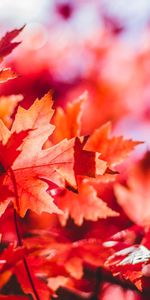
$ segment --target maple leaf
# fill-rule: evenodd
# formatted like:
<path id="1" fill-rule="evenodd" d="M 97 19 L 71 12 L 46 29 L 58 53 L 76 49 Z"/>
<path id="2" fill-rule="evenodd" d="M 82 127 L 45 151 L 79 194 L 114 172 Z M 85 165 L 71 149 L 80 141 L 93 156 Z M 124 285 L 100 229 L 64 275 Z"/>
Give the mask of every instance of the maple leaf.
<path id="1" fill-rule="evenodd" d="M 14 273 L 15 273 L 20 284 L 25 294 L 31 294 L 34 300 L 40 299 L 49 300 L 52 293 L 52 291 L 47 285 L 44 281 L 43 279 L 38 278 L 38 276 L 36 276 L 36 268 L 33 266 L 38 263 L 37 262 L 36 258 L 28 260 L 29 265 L 30 263 L 30 280 L 29 282 L 29 277 L 26 271 L 26 268 L 23 262 L 21 261 L 16 265 Z M 32 281 L 32 285 L 31 283 Z"/>
<path id="2" fill-rule="evenodd" d="M 22 265 L 18 263 L 15 273 L 16 274 L 21 286 L 23 290 L 26 294 L 31 294 L 35 300 L 38 299 L 49 299 L 50 295 L 54 296 L 55 297 L 56 296 L 55 292 L 60 286 L 65 287 L 71 289 L 77 284 L 75 283 L 81 280 L 74 278 L 78 273 L 77 270 L 73 270 L 73 264 L 67 267 L 70 269 L 70 276 L 67 272 L 61 269 L 68 268 L 64 265 L 63 261 L 65 260 L 63 257 L 63 253 L 60 251 L 62 258 L 60 256 L 59 259 L 59 263 L 58 265 L 52 262 L 48 256 L 48 249 L 44 249 L 46 250 L 44 256 L 47 255 L 47 258 L 45 258 L 45 263 L 43 259 L 41 261 L 41 256 L 40 254 L 40 259 L 36 254 L 36 258 L 32 257 L 28 258 L 28 260 L 30 264 L 30 273 L 32 278 L 32 282 L 34 286 L 34 294 L 30 284 L 29 283 L 26 273 L 25 273 L 23 269 L 23 276 L 21 276 Z M 74 259 L 70 259 L 70 263 L 75 260 Z M 60 243 L 60 250 L 61 250 L 62 245 Z M 59 249 L 59 243 L 57 249 L 58 251 Z M 53 251 L 53 244 L 51 250 Z M 37 292 L 37 299 L 35 295 Z M 61 278 L 63 280 L 60 282 Z M 59 274 L 61 275 L 57 275 L 57 273 Z M 35 292 L 36 289 L 36 293 Z"/>
<path id="3" fill-rule="evenodd" d="M 19 214 L 23 217 L 28 209 L 30 209 L 38 213 L 45 211 L 50 213 L 54 212 L 59 213 L 61 212 L 53 202 L 53 198 L 47 193 L 48 183 L 43 180 L 44 179 L 54 182 L 56 184 L 63 186 L 63 181 L 66 180 L 75 183 L 73 168 L 74 161 L 73 154 L 73 150 L 74 140 L 64 140 L 60 143 L 48 149 L 42 150 L 43 145 L 53 130 L 53 126 L 49 124 L 49 120 L 53 113 L 51 109 L 52 102 L 51 95 L 48 94 L 40 100 L 36 100 L 29 110 L 19 108 L 10 132 L 5 126 L 1 127 L 1 135 L 4 146 L 2 146 L 1 157 L 1 164 L 4 168 L 3 173 L 3 185 L 9 189 L 15 196 L 7 199 L 7 205 L 11 200 Z M 19 155 L 15 155 L 18 145 L 13 140 L 14 135 L 19 137 L 22 133 L 28 131 L 28 135 L 20 147 Z M 9 149 L 9 155 L 5 150 L 5 157 L 3 150 L 4 147 Z M 11 143 L 13 147 L 10 149 Z"/>
<path id="4" fill-rule="evenodd" d="M 2 119 L 4 123 L 7 127 L 11 127 L 10 126 L 12 122 L 11 116 L 13 113 L 17 105 L 23 98 L 23 96 L 21 95 L 12 95 L 8 96 L 1 96 L 0 99 L 0 119 Z"/>
<path id="5" fill-rule="evenodd" d="M 23 30 L 24 26 L 19 29 L 16 29 L 12 31 L 6 33 L 6 34 L 2 39 L 1 37 L 0 44 L 0 64 L 3 60 L 3 58 L 12 52 L 14 48 L 15 48 L 21 43 L 19 42 L 12 42 L 13 39 L 17 37 L 19 33 Z M 0 70 L 0 83 L 6 82 L 7 81 L 11 79 L 13 79 L 17 77 L 17 74 L 14 72 L 9 68 L 4 68 Z"/>
<path id="6" fill-rule="evenodd" d="M 94 131 L 88 139 L 84 147 L 85 150 L 91 151 L 95 151 L 101 153 L 101 159 L 107 161 L 109 165 L 109 167 L 112 167 L 116 165 L 121 163 L 128 155 L 134 148 L 137 145 L 142 143 L 138 141 L 134 141 L 131 139 L 127 140 L 122 137 L 123 136 L 115 137 L 110 137 L 111 129 L 111 122 L 107 122 L 107 123 L 103 125 L 99 128 Z"/>
<path id="7" fill-rule="evenodd" d="M 44 143 L 54 130 L 54 125 L 53 125 L 49 123 L 53 115 L 54 111 L 52 108 L 53 102 L 51 93 L 49 92 L 41 99 L 36 99 L 29 109 L 27 109 L 27 110 L 20 106 L 18 108 L 14 121 L 12 125 L 11 132 L 19 132 L 23 130 L 27 130 L 30 129 L 33 131 L 30 131 L 29 136 L 25 143 L 24 142 L 23 152 L 22 156 L 26 155 L 26 163 L 28 163 L 28 159 L 34 155 L 36 158 L 36 156 L 39 151 L 43 147 Z M 28 150 L 28 149 L 30 146 L 30 154 Z M 35 146 L 36 143 L 36 148 Z M 21 156 L 20 159 L 21 161 Z"/>
<path id="8" fill-rule="evenodd" d="M 74 152 L 75 160 L 74 168 L 75 174 L 76 176 L 80 176 L 95 177 L 98 175 L 103 175 L 107 169 L 107 162 L 103 161 L 104 160 L 99 159 L 100 154 L 94 151 L 89 151 L 84 149 L 84 146 L 86 142 L 86 137 L 82 138 L 78 138 L 78 136 L 75 140 Z"/>
<path id="9" fill-rule="evenodd" d="M 102 242 L 98 239 L 85 239 L 73 242 L 68 241 L 66 242 L 60 242 L 60 240 L 55 239 L 51 237 L 51 236 L 47 231 L 46 233 L 41 231 L 41 236 L 32 237 L 24 240 L 25 244 L 28 249 L 32 249 L 32 248 L 36 249 L 36 256 L 39 258 L 43 258 L 40 268 L 38 269 L 38 273 L 41 273 L 41 269 L 46 275 L 47 280 L 52 277 L 56 279 L 57 284 L 57 276 L 64 276 L 68 278 L 72 278 L 78 280 L 82 278 L 84 274 L 84 264 L 89 264 L 93 267 L 103 266 L 104 262 L 112 252 L 109 248 L 103 247 Z M 95 256 L 97 258 L 95 261 Z M 40 231 L 37 232 L 40 234 Z"/>
<path id="10" fill-rule="evenodd" d="M 43 236 L 32 239 L 25 240 L 25 243 L 29 249 L 33 247 L 37 248 L 38 257 L 42 257 L 43 259 L 38 272 L 41 272 L 43 268 L 43 270 L 48 278 L 61 275 L 70 277 L 70 276 L 76 279 L 80 279 L 83 275 L 83 259 L 79 256 L 82 256 L 78 253 L 78 249 L 80 246 L 73 245 L 73 244 L 69 242 L 65 243 L 58 242 L 51 238 L 46 235 L 43 234 Z"/>
<path id="11" fill-rule="evenodd" d="M 133 167 L 130 171 L 127 181 L 127 186 L 124 186 L 118 183 L 115 184 L 115 193 L 117 200 L 119 204 L 123 209 L 129 218 L 134 222 L 139 225 L 146 226 L 150 226 L 150 184 L 149 186 L 150 178 L 150 152 L 147 152 L 144 156 L 142 160 Z"/>
<path id="12" fill-rule="evenodd" d="M 61 195 L 57 197 L 56 198 L 56 202 L 58 206 L 64 213 L 63 215 L 59 216 L 59 219 L 62 225 L 65 226 L 68 218 L 69 218 L 69 215 L 73 219 L 76 225 L 80 226 L 82 225 L 84 220 L 97 221 L 98 219 L 110 217 L 118 216 L 118 213 L 109 208 L 106 203 L 97 196 L 97 192 L 85 179 L 78 185 L 78 189 L 79 193 L 77 193 L 77 194 L 67 190 Z"/>
<path id="13" fill-rule="evenodd" d="M 19 29 L 16 29 L 12 31 L 6 33 L 4 37 L 1 38 L 0 43 L 0 63 L 3 59 L 3 58 L 12 52 L 14 48 L 15 48 L 21 43 L 19 42 L 12 42 L 12 40 L 18 36 L 20 32 L 24 29 L 24 26 Z"/>
<path id="14" fill-rule="evenodd" d="M 72 294 L 65 298 L 76 299 L 76 290 L 81 290 L 77 297 L 90 299 L 135 298 L 133 293 L 122 289 L 115 293 L 110 288 L 110 295 L 102 291 L 105 279 L 101 271 L 100 294 L 95 297 L 95 287 L 92 281 L 92 270 L 105 267 L 115 276 L 133 283 L 141 290 L 144 286 L 144 276 L 149 280 L 150 272 L 149 236 L 146 228 L 135 225 L 124 230 L 125 225 L 129 226 L 129 219 L 126 224 L 117 222 L 112 225 L 112 219 L 101 220 L 105 217 L 117 216 L 117 213 L 107 206 L 115 200 L 112 188 L 110 193 L 108 185 L 106 195 L 110 199 L 106 203 L 98 197 L 105 192 L 101 184 L 115 179 L 116 172 L 110 168 L 120 163 L 139 142 L 127 140 L 122 137 L 111 137 L 111 124 L 107 123 L 96 130 L 90 136 L 80 137 L 83 129 L 88 134 L 97 122 L 107 119 L 108 115 L 120 117 L 119 114 L 123 112 L 120 106 L 120 97 L 126 84 L 118 88 L 118 81 L 109 83 L 107 79 L 99 79 L 94 82 L 97 71 L 97 66 L 86 81 L 93 91 L 93 101 L 84 109 L 86 94 L 81 95 L 75 102 L 67 104 L 65 110 L 58 108 L 52 122 L 51 119 L 53 115 L 51 94 L 46 94 L 41 101 L 37 99 L 29 109 L 19 108 L 10 131 L 6 127 L 11 127 L 11 117 L 18 102 L 16 96 L 13 101 L 11 97 L 0 98 L 0 118 L 4 121 L 5 125 L 0 121 L 0 214 L 4 213 L 0 220 L 3 225 L 1 231 L 8 230 L 8 234 L 2 236 L 2 247 L 11 240 L 16 239 L 18 244 L 25 245 L 10 252 L 10 246 L 0 254 L 0 284 L 2 288 L 12 274 L 17 278 L 24 293 L 30 296 L 14 295 L 0 295 L 0 299 L 35 299 L 47 300 L 56 296 L 55 291 L 60 287 L 72 290 Z M 141 166 L 136 167 L 127 180 L 127 186 L 116 185 L 115 192 L 118 202 L 131 220 L 135 223 L 144 226 L 149 226 L 149 154 Z M 11 42 L 23 28 L 8 33 L 0 42 L 0 63 L 19 43 Z M 9 69 L 1 69 L 0 74 L 0 83 L 16 77 L 17 75 Z M 86 285 L 84 279 L 90 276 L 91 292 L 82 293 Z M 44 228 L 45 224 L 49 227 L 40 232 L 37 228 L 38 236 L 28 229 L 38 227 Z M 21 217 L 24 217 L 28 209 L 32 211 L 24 219 L 14 218 L 17 214 L 13 206 Z M 100 56 L 106 56 L 105 51 L 111 57 L 109 49 L 100 49 Z M 74 224 L 70 219 L 65 229 L 60 226 L 58 218 L 65 227 L 69 217 L 73 218 Z M 113 105 L 112 109 L 108 111 L 108 103 L 112 100 Z M 42 212 L 57 213 L 57 217 L 42 213 Z M 99 108 L 101 103 L 103 108 L 99 114 L 94 108 Z M 11 201 L 13 205 L 8 207 L 10 214 L 4 211 Z M 142 245 L 132 245 L 143 238 Z M 45 148 L 47 141 L 55 146 Z M 53 193 L 53 188 L 56 184 L 57 195 Z M 96 291 L 100 278 L 96 278 Z M 89 123 L 89 117 L 93 120 L 94 124 Z M 108 76 L 109 67 L 104 77 Z M 53 122 L 57 126 L 54 131 Z M 91 221 L 84 224 L 84 220 Z M 71 140 L 64 139 L 77 137 Z M 22 223 L 24 228 L 19 228 Z M 15 214 L 10 217 L 11 212 Z M 134 246 L 128 248 L 129 244 Z M 99 56 L 98 52 L 95 57 Z"/>
<path id="15" fill-rule="evenodd" d="M 7 282 L 13 273 L 15 265 L 16 264 L 21 260 L 22 260 L 27 252 L 25 248 L 23 247 L 16 247 L 16 245 L 15 244 L 11 244 L 1 253 L 0 258 L 0 274 L 1 272 L 0 281 L 0 288 L 2 288 Z"/>
<path id="16" fill-rule="evenodd" d="M 11 169 L 10 169 L 13 162 L 15 160 L 19 153 L 18 148 L 21 144 L 23 140 L 27 135 L 27 132 L 13 133 L 11 136 L 9 131 L 2 122 L 0 119 L 0 135 L 1 133 L 0 140 L 1 140 L 0 145 L 0 161 L 1 159 L 0 166 L 0 187 L 1 193 L 0 212 L 0 216 L 4 212 L 10 201 L 15 191 L 11 191 L 8 186 L 6 182 L 8 179 L 10 175 Z"/>
<path id="17" fill-rule="evenodd" d="M 84 104 L 87 99 L 87 92 L 84 92 L 78 99 L 72 102 L 67 103 L 65 111 L 60 107 L 56 108 L 56 110 L 54 116 L 53 123 L 56 127 L 52 136 L 52 141 L 54 142 L 58 142 L 65 138 L 71 138 L 76 137 L 81 135 L 81 121 L 83 110 Z"/>
<path id="18" fill-rule="evenodd" d="M 106 268 L 108 268 L 112 272 L 114 276 L 119 276 L 124 279 L 126 280 L 130 280 L 139 290 L 142 290 L 144 285 L 144 274 L 143 270 L 147 265 L 147 264 L 150 260 L 150 252 L 145 246 L 141 245 L 132 245 L 134 246 L 127 247 L 117 252 L 113 255 L 108 258 L 105 263 Z"/>

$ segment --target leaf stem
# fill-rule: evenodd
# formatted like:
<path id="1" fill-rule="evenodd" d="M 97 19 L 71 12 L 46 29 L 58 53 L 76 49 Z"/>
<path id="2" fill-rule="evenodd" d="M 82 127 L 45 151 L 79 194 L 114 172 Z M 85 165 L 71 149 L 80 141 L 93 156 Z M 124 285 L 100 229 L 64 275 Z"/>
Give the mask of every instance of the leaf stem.
<path id="1" fill-rule="evenodd" d="M 40 300 L 39 296 L 38 295 L 37 291 L 32 278 L 26 257 L 25 259 L 24 257 L 23 262 L 30 284 L 31 288 L 32 288 L 33 292 L 34 295 L 36 300 Z M 18 246 L 23 246 L 23 244 L 20 233 L 18 219 L 18 215 L 16 211 L 16 209 L 14 209 L 14 221 L 16 233 L 18 242 Z M 14 189 L 15 196 L 16 200 L 16 205 L 19 212 L 19 198 L 17 188 L 15 176 L 13 171 L 10 167 L 9 170 L 10 174 Z"/>

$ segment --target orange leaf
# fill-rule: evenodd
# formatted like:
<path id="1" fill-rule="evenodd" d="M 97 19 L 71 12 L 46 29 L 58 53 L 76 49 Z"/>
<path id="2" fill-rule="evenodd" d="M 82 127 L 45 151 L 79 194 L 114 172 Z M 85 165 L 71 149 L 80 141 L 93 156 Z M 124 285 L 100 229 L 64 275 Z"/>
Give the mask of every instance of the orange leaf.
<path id="1" fill-rule="evenodd" d="M 90 151 L 95 151 L 101 153 L 101 159 L 107 161 L 110 167 L 114 166 L 121 163 L 128 155 L 134 148 L 137 145 L 142 143 L 137 141 L 132 141 L 131 139 L 127 140 L 122 137 L 123 136 L 115 137 L 110 137 L 111 129 L 111 122 L 109 122 L 94 131 L 87 141 L 85 145 L 84 149 Z"/>
<path id="2" fill-rule="evenodd" d="M 55 124 L 56 128 L 53 134 L 52 138 L 53 142 L 58 142 L 65 138 L 69 138 L 76 137 L 81 135 L 81 120 L 83 111 L 83 107 L 85 102 L 87 98 L 87 92 L 84 92 L 77 100 L 71 103 L 67 103 L 66 109 L 65 111 L 60 107 L 57 108 L 54 117 L 53 123 Z"/>
<path id="3" fill-rule="evenodd" d="M 104 160 L 99 159 L 100 154 L 95 152 L 96 151 L 87 151 L 84 149 L 85 141 L 86 143 L 86 138 L 78 138 L 78 136 L 75 140 L 74 153 L 75 158 L 75 162 L 74 167 L 75 175 L 78 176 L 95 177 L 99 175 L 103 175 L 107 169 L 107 162 L 103 161 Z"/>
<path id="4" fill-rule="evenodd" d="M 2 119 L 4 123 L 7 127 L 10 127 L 12 120 L 11 121 L 11 116 L 13 113 L 17 105 L 23 98 L 23 96 L 21 95 L 12 95 L 8 96 L 1 96 L 0 99 L 0 119 Z"/>
<path id="5" fill-rule="evenodd" d="M 101 218 L 104 219 L 108 217 L 114 217 L 119 215 L 118 213 L 109 208 L 105 202 L 98 197 L 95 189 L 84 179 L 80 185 L 79 186 L 79 194 L 74 193 L 70 191 L 66 191 L 62 196 L 57 197 L 56 202 L 59 208 L 63 211 L 64 211 L 64 214 L 59 216 L 60 221 L 63 226 L 65 226 L 67 220 L 70 215 L 74 221 L 76 225 L 81 226 L 84 220 L 96 221 Z"/>
<path id="6" fill-rule="evenodd" d="M 0 83 L 6 82 L 7 81 L 11 79 L 13 79 L 17 77 L 17 74 L 14 72 L 9 68 L 5 68 L 5 69 L 0 70 Z"/>
<path id="7" fill-rule="evenodd" d="M 11 131 L 9 132 L 4 125 L 1 129 L 2 145 L 4 144 L 3 148 L 9 148 L 9 145 L 12 143 L 11 153 L 18 153 L 17 146 L 13 140 L 14 135 L 18 135 L 24 132 L 28 131 L 28 135 L 21 145 L 21 141 L 20 139 L 19 154 L 16 158 L 13 154 L 11 160 L 8 154 L 1 150 L 2 178 L 4 186 L 9 188 L 9 190 L 14 196 L 8 198 L 7 202 L 13 201 L 14 205 L 20 216 L 24 216 L 27 210 L 30 209 L 39 214 L 44 211 L 51 213 L 53 212 L 60 213 L 60 211 L 53 202 L 53 198 L 47 193 L 48 185 L 47 181 L 63 186 L 66 180 L 74 185 L 75 183 L 73 168 L 74 163 L 73 150 L 74 140 L 64 140 L 60 143 L 48 149 L 42 150 L 43 145 L 53 130 L 53 126 L 49 124 L 49 120 L 53 112 L 51 109 L 52 102 L 50 94 L 48 94 L 40 100 L 42 101 L 36 100 L 29 110 L 19 108 Z M 2 208 L 4 209 L 4 202 L 2 202 Z"/>

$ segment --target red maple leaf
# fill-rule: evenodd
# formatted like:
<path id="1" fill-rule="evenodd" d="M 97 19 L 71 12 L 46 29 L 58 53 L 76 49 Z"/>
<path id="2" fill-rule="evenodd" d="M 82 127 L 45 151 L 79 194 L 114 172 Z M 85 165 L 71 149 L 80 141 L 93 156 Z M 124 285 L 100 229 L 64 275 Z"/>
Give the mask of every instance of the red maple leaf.
<path id="1" fill-rule="evenodd" d="M 23 30 L 24 26 L 19 29 L 16 29 L 12 31 L 6 33 L 5 36 L 1 38 L 0 43 L 0 61 L 2 61 L 4 57 L 11 53 L 15 47 L 16 48 L 20 43 L 21 42 L 12 42 L 12 40 L 16 38 L 22 30 Z"/>
<path id="2" fill-rule="evenodd" d="M 134 246 L 127 247 L 117 252 L 106 260 L 105 265 L 113 274 L 114 276 L 118 276 L 123 279 L 128 281 L 128 280 L 135 284 L 136 286 L 139 290 L 143 290 L 144 284 L 144 278 L 145 272 L 147 265 L 150 261 L 150 251 L 145 246 L 141 245 L 132 245 Z"/>
<path id="3" fill-rule="evenodd" d="M 50 299 L 50 295 L 53 294 L 52 291 L 47 285 L 43 278 L 41 279 L 36 276 L 36 271 L 38 268 L 38 263 L 35 256 L 35 258 L 29 259 L 28 260 L 28 265 L 30 265 L 30 276 L 27 272 L 26 265 L 21 260 L 16 266 L 14 272 L 15 273 L 20 284 L 25 294 L 31 294 L 34 300 L 41 299 L 48 300 Z M 41 276 L 42 278 L 42 273 Z M 29 279 L 30 277 L 30 281 Z"/>
<path id="4" fill-rule="evenodd" d="M 12 31 L 8 32 L 7 32 L 5 36 L 1 38 L 0 43 L 0 63 L 3 61 L 4 57 L 11 53 L 15 47 L 16 48 L 20 43 L 21 42 L 12 42 L 12 40 L 16 38 L 22 30 L 23 30 L 24 26 L 19 29 L 16 29 Z M 0 71 L 0 83 L 6 82 L 7 81 L 11 79 L 13 79 L 17 77 L 17 74 L 14 72 L 9 68 L 2 68 Z"/>
<path id="5" fill-rule="evenodd" d="M 26 246 L 29 250 L 33 248 L 36 252 L 36 256 L 38 259 L 39 265 L 35 260 L 33 256 L 34 265 L 34 274 L 43 274 L 48 280 L 51 278 L 56 278 L 56 283 L 59 276 L 63 276 L 68 279 L 79 280 L 83 277 L 84 273 L 84 265 L 88 264 L 94 268 L 104 264 L 105 259 L 113 252 L 107 248 L 103 247 L 101 241 L 97 239 L 85 239 L 74 242 L 70 242 L 68 241 L 63 243 L 58 240 L 54 238 L 49 234 L 41 231 L 41 236 L 33 237 L 24 240 Z M 55 290 L 53 286 L 51 290 Z M 64 281 L 64 285 L 67 283 Z M 97 258 L 95 261 L 95 256 Z"/>
<path id="6" fill-rule="evenodd" d="M 119 116 L 123 111 L 119 107 L 122 88 L 106 79 L 99 79 L 94 82 L 97 73 L 96 69 L 91 72 L 88 85 L 95 90 L 94 100 L 83 108 L 88 94 L 83 94 L 75 101 L 66 105 L 66 109 L 57 108 L 53 118 L 53 102 L 50 93 L 46 94 L 41 100 L 37 99 L 29 109 L 19 108 L 14 118 L 13 125 L 11 117 L 19 100 L 16 96 L 0 97 L 0 117 L 4 122 L 0 121 L 0 216 L 0 224 L 4 223 L 1 229 L 2 236 L 1 243 L 2 250 L 0 256 L 0 281 L 1 293 L 7 289 L 13 278 L 22 290 L 19 295 L 0 295 L 0 299 L 22 300 L 31 298 L 35 300 L 49 300 L 51 296 L 55 297 L 59 287 L 71 291 L 69 299 L 74 299 L 74 297 L 90 299 L 108 299 L 110 294 L 103 290 L 107 278 L 102 276 L 108 273 L 112 280 L 117 277 L 119 283 L 126 282 L 135 286 L 140 290 L 145 289 L 145 279 L 149 280 L 150 268 L 149 232 L 147 228 L 150 224 L 149 217 L 149 178 L 150 174 L 149 167 L 150 157 L 149 152 L 141 163 L 135 166 L 127 180 L 126 186 L 116 185 L 115 190 L 117 201 L 125 212 L 125 217 L 121 209 L 120 220 L 113 223 L 109 217 L 119 216 L 115 210 L 119 209 L 112 186 L 108 187 L 107 182 L 115 179 L 116 172 L 111 169 L 123 161 L 139 142 L 126 139 L 122 136 L 111 136 L 111 123 L 109 122 L 97 129 L 89 136 L 95 124 L 99 124 L 109 116 Z M 20 28 L 7 33 L 0 41 L 0 63 L 19 43 L 13 41 L 24 28 Z M 0 69 L 0 84 L 17 76 L 11 69 Z M 113 293 L 114 289 L 109 288 L 112 292 L 111 297 L 128 298 L 127 294 L 122 289 Z M 89 276 L 91 285 L 90 292 L 86 291 L 86 281 Z M 102 113 L 95 115 L 95 108 L 100 108 L 100 102 L 103 108 Z M 108 111 L 108 102 L 113 101 L 112 111 Z M 87 111 L 90 107 L 90 119 L 94 124 L 90 123 L 87 118 Z M 8 243 L 13 240 L 17 241 L 15 247 Z M 134 222 L 133 226 L 129 227 L 130 223 L 126 215 Z M 93 284 L 93 273 L 96 280 L 96 288 Z M 101 275 L 99 279 L 96 275 L 100 268 Z M 129 293 L 129 297 L 135 298 L 135 293 Z M 2 234 L 8 229 L 8 235 Z M 85 131 L 88 136 L 81 136 Z M 22 296 L 23 292 L 28 296 Z"/>
<path id="7" fill-rule="evenodd" d="M 10 244 L 7 248 L 3 250 L 0 256 L 0 274 L 1 272 L 0 281 L 0 288 L 1 288 L 5 285 L 12 275 L 14 271 L 15 266 L 18 262 L 24 258 L 26 253 L 27 253 L 27 249 L 26 249 L 23 247 L 16 247 L 16 245 L 12 244 Z"/>
<path id="8" fill-rule="evenodd" d="M 60 211 L 53 202 L 52 198 L 46 191 L 48 188 L 48 184 L 43 179 L 49 180 L 59 185 L 63 185 L 63 180 L 67 180 L 68 182 L 75 183 L 73 168 L 74 161 L 73 154 L 73 148 L 74 140 L 64 140 L 60 143 L 48 149 L 43 150 L 42 148 L 45 142 L 53 130 L 53 126 L 49 124 L 49 120 L 53 112 L 51 109 L 52 101 L 50 95 L 46 95 L 42 100 L 36 100 L 34 104 L 27 110 L 19 108 L 11 130 L 10 132 L 4 125 L 1 128 L 2 145 L 1 158 L 1 164 L 3 168 L 3 177 L 1 177 L 4 186 L 8 188 L 14 195 L 14 197 L 8 197 L 7 202 L 12 201 L 16 209 L 21 216 L 24 216 L 28 209 L 34 210 L 35 212 L 40 213 L 43 211 L 60 213 Z M 13 139 L 14 135 L 21 135 L 22 131 L 24 132 L 28 131 L 28 135 L 20 148 L 20 152 L 17 158 L 13 156 L 16 153 L 17 147 Z M 4 153 L 3 148 L 10 148 L 12 142 L 11 154 L 7 152 Z"/>

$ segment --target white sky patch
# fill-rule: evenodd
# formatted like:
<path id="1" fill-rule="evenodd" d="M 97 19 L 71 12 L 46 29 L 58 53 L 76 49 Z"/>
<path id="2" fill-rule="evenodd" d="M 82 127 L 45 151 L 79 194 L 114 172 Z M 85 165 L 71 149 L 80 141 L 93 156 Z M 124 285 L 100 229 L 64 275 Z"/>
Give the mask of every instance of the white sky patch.
<path id="1" fill-rule="evenodd" d="M 50 1 L 44 0 L 28 0 L 24 1 L 16 0 L 15 1 L 9 0 L 0 0 L 0 23 L 7 23 L 11 25 L 19 25 L 19 26 L 27 22 L 38 20 L 40 20 L 39 21 L 43 19 L 46 13 L 46 9 L 49 2 Z"/>

